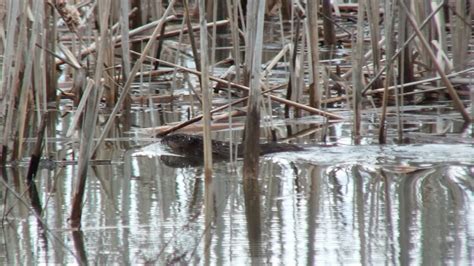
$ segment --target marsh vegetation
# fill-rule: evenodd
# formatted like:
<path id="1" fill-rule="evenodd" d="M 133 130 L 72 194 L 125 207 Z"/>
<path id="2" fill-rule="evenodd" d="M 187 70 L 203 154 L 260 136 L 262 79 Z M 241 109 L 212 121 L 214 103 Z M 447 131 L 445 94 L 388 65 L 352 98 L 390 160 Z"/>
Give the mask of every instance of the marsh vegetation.
<path id="1" fill-rule="evenodd" d="M 468 0 L 448 1 L 362 0 L 352 4 L 340 1 L 252 0 L 65 1 L 24 1 L 4 0 L 0 2 L 1 85 L 0 90 L 0 191 L 2 220 L 0 263 L 10 264 L 65 263 L 93 264 L 116 263 L 282 264 L 349 263 L 374 264 L 446 263 L 463 264 L 473 260 L 474 126 L 474 43 L 473 32 L 474 6 Z M 180 154 L 176 154 L 163 136 L 184 136 Z M 286 147 L 284 152 L 267 154 L 277 147 Z"/>

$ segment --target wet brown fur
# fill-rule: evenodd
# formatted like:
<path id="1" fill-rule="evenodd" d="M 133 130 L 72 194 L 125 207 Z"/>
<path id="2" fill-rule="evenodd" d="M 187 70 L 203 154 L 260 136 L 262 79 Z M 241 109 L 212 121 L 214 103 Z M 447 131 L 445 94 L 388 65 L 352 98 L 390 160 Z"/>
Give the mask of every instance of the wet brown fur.
<path id="1" fill-rule="evenodd" d="M 202 136 L 177 133 L 165 136 L 161 141 L 161 142 L 169 147 L 171 151 L 177 154 L 189 157 L 203 157 L 203 140 Z M 304 149 L 296 145 L 284 143 L 265 143 L 260 145 L 260 155 L 279 152 L 296 151 L 300 151 Z M 229 159 L 230 155 L 230 147 L 229 142 L 214 140 L 212 140 L 212 148 L 213 158 L 223 160 Z M 234 145 L 233 151 L 237 150 L 237 157 L 243 157 L 243 147 L 239 144 Z"/>

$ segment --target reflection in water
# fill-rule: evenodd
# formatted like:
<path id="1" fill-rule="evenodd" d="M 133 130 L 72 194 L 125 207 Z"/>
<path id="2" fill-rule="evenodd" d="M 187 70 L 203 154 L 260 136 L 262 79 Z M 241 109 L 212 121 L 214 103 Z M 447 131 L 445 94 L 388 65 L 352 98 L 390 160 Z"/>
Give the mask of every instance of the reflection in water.
<path id="1" fill-rule="evenodd" d="M 316 238 L 315 240 L 317 225 L 316 221 L 319 220 L 320 208 L 319 210 L 320 205 L 321 186 L 322 175 L 320 166 L 313 166 L 310 172 L 310 192 L 308 201 L 307 206 L 308 217 L 307 221 L 308 225 L 308 236 L 306 240 L 308 248 L 307 253 L 307 265 L 315 265 L 315 259 L 318 254 L 316 252 Z"/>
<path id="2" fill-rule="evenodd" d="M 264 254 L 262 250 L 261 251 L 263 245 L 262 238 L 261 224 L 260 191 L 259 186 L 258 179 L 254 178 L 246 178 L 243 180 L 244 200 L 245 211 L 247 230 L 248 238 L 248 242 L 250 257 L 250 262 L 254 265 L 261 265 L 264 261 Z"/>
<path id="3" fill-rule="evenodd" d="M 215 201 L 214 188 L 212 178 L 207 177 L 205 183 L 205 201 L 204 205 L 205 211 L 205 237 L 204 244 L 205 264 L 208 265 L 211 263 L 211 252 L 212 236 L 212 232 L 211 228 L 215 222 Z"/>
<path id="4" fill-rule="evenodd" d="M 410 149 L 427 156 L 422 160 L 413 156 L 399 147 L 358 151 L 354 148 L 325 148 L 325 158 L 319 159 L 323 153 L 310 150 L 304 154 L 285 153 L 262 157 L 260 179 L 244 181 L 239 175 L 241 166 L 238 161 L 236 173 L 224 162 L 215 164 L 215 175 L 210 183 L 205 183 L 201 167 L 176 168 L 168 166 L 160 156 L 138 151 L 126 153 L 123 164 L 99 165 L 92 167 L 88 178 L 82 232 L 67 231 L 75 165 L 66 165 L 62 168 L 39 171 L 35 185 L 37 194 L 31 197 L 37 204 L 32 204 L 28 198 L 22 203 L 11 192 L 28 197 L 27 186 L 20 180 L 26 173 L 26 168 L 7 168 L 2 175 L 3 184 L 0 193 L 2 200 L 1 211 L 4 221 L 0 236 L 0 264 L 74 263 L 87 261 L 92 264 L 176 263 L 219 264 L 313 264 L 467 264 L 473 257 L 473 187 L 473 162 L 464 161 L 458 165 L 440 161 L 443 150 L 427 145 L 432 152 L 423 153 L 422 145 Z M 464 146 L 457 148 L 457 154 L 472 154 L 472 148 Z M 48 229 L 48 234 L 34 215 L 35 209 Z M 353 156 L 341 158 L 345 153 Z M 430 163 L 430 154 L 434 162 Z"/>

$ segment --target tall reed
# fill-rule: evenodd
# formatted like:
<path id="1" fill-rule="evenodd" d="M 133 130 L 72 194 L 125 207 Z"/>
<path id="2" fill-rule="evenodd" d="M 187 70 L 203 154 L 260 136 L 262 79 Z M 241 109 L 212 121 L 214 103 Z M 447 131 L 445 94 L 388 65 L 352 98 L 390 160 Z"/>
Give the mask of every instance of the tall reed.
<path id="1" fill-rule="evenodd" d="M 78 164 L 78 169 L 73 196 L 71 208 L 70 224 L 72 228 L 80 228 L 81 223 L 83 200 L 85 189 L 86 180 L 88 175 L 88 166 L 93 152 L 96 123 L 98 115 L 98 108 L 103 88 L 103 84 L 101 81 L 103 76 L 104 64 L 108 50 L 107 48 L 108 40 L 107 35 L 110 34 L 109 27 L 109 20 L 111 5 L 111 0 L 104 0 L 99 5 L 99 9 L 101 13 L 99 24 L 100 28 L 100 33 L 99 46 L 96 64 L 95 75 L 95 87 L 91 92 L 87 100 L 83 118 L 83 122 L 81 130 L 81 137 Z"/>
<path id="2" fill-rule="evenodd" d="M 206 0 L 199 0 L 199 13 L 200 35 L 200 48 L 201 54 L 200 58 L 201 78 L 201 90 L 203 98 L 202 102 L 203 118 L 204 127 L 203 130 L 204 148 L 204 162 L 206 183 L 210 182 L 212 175 L 212 158 L 211 133 L 210 127 L 211 121 L 210 111 L 211 107 L 212 99 L 212 94 L 210 93 L 209 78 L 209 65 L 208 44 L 208 40 L 206 22 Z"/>
<path id="3" fill-rule="evenodd" d="M 248 103 L 247 115 L 245 125 L 245 134 L 243 143 L 244 147 L 244 160 L 243 173 L 245 179 L 255 179 L 258 177 L 259 163 L 259 155 L 260 151 L 259 147 L 260 131 L 260 109 L 261 93 L 260 88 L 261 66 L 263 43 L 264 13 L 265 15 L 265 0 L 263 1 L 250 1 L 247 5 L 247 23 L 246 46 L 248 48 L 245 61 L 250 64 L 248 68 L 250 70 L 248 79 L 250 80 L 250 91 Z"/>

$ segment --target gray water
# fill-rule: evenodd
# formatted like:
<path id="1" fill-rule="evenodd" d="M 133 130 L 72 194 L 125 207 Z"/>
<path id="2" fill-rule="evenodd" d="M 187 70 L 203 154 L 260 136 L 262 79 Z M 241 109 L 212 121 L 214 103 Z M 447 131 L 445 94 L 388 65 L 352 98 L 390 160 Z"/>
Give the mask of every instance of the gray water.
<path id="1" fill-rule="evenodd" d="M 162 156 L 169 153 L 157 142 L 118 153 L 110 163 L 90 166 L 81 232 L 72 232 L 67 228 L 76 166 L 67 164 L 42 170 L 36 182 L 36 186 L 43 213 L 33 208 L 22 178 L 26 175 L 27 167 L 11 167 L 2 172 L 10 187 L 1 189 L 3 225 L 0 235 L 0 264 L 63 264 L 83 262 L 94 264 L 221 264 L 244 265 L 248 264 L 313 265 L 360 264 L 419 264 L 434 265 L 445 264 L 466 265 L 472 263 L 474 256 L 474 195 L 474 149 L 472 144 L 374 145 L 357 146 L 340 143 L 332 147 L 306 146 L 306 151 L 273 154 L 261 157 L 260 178 L 255 182 L 243 182 L 241 175 L 241 162 L 215 164 L 212 182 L 205 182 L 201 167 L 172 168 L 163 163 Z M 123 144 L 116 143 L 115 148 Z"/>

